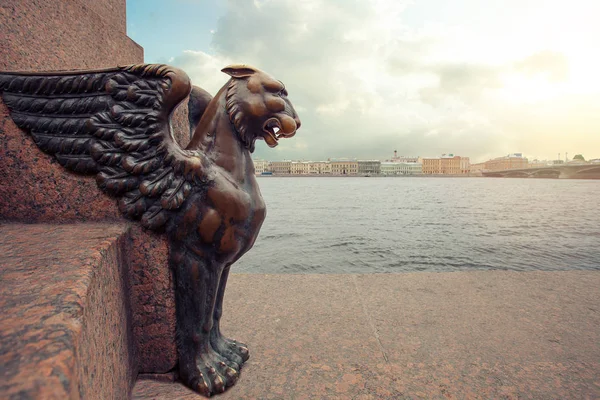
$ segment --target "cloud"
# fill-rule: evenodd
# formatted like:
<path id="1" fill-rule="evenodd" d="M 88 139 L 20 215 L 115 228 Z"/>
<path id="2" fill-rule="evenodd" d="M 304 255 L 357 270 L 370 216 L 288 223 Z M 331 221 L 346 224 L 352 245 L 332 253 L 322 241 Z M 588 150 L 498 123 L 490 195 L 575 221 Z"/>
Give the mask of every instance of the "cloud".
<path id="1" fill-rule="evenodd" d="M 191 49 L 175 58 L 172 63 L 188 72 L 195 84 L 215 93 L 228 79 L 219 69 L 230 63 L 247 63 L 265 70 L 284 82 L 303 122 L 302 128 L 294 139 L 282 140 L 276 151 L 257 145 L 256 156 L 265 158 L 322 159 L 333 157 L 386 158 L 396 149 L 402 154 L 428 156 L 449 153 L 471 156 L 474 161 L 511 152 L 540 155 L 555 154 L 557 146 L 561 151 L 582 152 L 580 148 L 562 148 L 572 143 L 577 146 L 585 143 L 600 154 L 600 121 L 591 114 L 597 109 L 590 104 L 600 104 L 600 95 L 585 93 L 588 103 L 581 102 L 581 94 L 569 87 L 570 71 L 569 58 L 562 51 L 516 45 L 512 55 L 510 42 L 495 51 L 485 47 L 485 38 L 475 32 L 438 21 L 415 21 L 405 16 L 413 2 L 397 0 L 254 0 L 229 0 L 212 36 L 212 50 L 205 52 Z M 498 43 L 507 28 L 499 21 L 496 33 L 490 33 L 490 43 Z M 564 138 L 569 126 L 578 127 L 577 132 L 569 131 L 569 139 Z M 583 108 L 573 109 L 569 104 L 577 104 Z"/>
<path id="2" fill-rule="evenodd" d="M 541 75 L 547 76 L 547 78 L 553 81 L 563 81 L 567 79 L 569 72 L 569 66 L 567 57 L 562 53 L 550 51 L 541 51 L 530 56 L 520 61 L 515 64 L 516 69 L 530 76 Z"/>
<path id="3" fill-rule="evenodd" d="M 232 63 L 227 57 L 221 56 L 213 56 L 202 51 L 186 50 L 180 55 L 174 58 L 170 63 L 183 69 L 190 77 L 194 85 L 200 86 L 214 95 L 220 89 L 227 80 L 226 75 L 219 70 Z"/>

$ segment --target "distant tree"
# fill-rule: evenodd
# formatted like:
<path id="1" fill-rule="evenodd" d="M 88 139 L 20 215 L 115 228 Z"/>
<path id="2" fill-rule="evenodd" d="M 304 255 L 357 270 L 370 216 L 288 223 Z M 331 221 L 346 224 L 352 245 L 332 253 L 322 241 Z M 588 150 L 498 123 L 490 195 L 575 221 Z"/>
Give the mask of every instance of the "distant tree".
<path id="1" fill-rule="evenodd" d="M 585 161 L 584 157 L 580 154 L 578 154 L 574 156 L 573 159 L 574 160 L 576 160 Z"/>

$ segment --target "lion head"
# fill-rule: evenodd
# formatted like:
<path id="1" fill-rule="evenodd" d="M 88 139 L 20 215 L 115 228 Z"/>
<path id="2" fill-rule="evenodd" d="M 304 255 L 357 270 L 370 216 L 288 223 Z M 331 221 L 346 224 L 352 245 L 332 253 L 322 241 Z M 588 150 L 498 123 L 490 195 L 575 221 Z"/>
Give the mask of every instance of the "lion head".
<path id="1" fill-rule="evenodd" d="M 259 70 L 245 65 L 231 65 L 221 71 L 231 76 L 227 89 L 226 100 L 226 106 L 229 117 L 242 142 L 250 151 L 254 151 L 255 139 L 262 138 L 271 147 L 277 146 L 279 139 L 293 137 L 301 124 L 297 114 L 287 96 L 288 94 L 282 82 Z"/>

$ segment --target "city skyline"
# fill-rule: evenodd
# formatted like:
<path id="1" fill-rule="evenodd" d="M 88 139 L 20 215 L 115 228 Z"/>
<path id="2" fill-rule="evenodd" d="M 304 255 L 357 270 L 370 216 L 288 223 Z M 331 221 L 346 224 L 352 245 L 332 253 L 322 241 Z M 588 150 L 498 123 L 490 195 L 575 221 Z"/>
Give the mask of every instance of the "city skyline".
<path id="1" fill-rule="evenodd" d="M 392 156 L 370 158 L 366 157 L 327 157 L 323 159 L 315 158 L 297 159 L 289 158 L 283 159 L 279 158 L 259 157 L 254 154 L 253 156 L 253 160 L 275 161 L 284 161 L 313 162 L 335 160 L 370 160 L 387 161 L 392 160 L 396 157 L 401 159 L 433 158 L 441 157 L 447 155 L 453 155 L 456 153 L 445 153 L 431 156 L 413 155 L 409 155 L 397 153 L 397 157 L 392 154 Z M 456 154 L 470 159 L 470 164 L 477 164 L 512 155 L 519 154 L 525 159 L 532 161 L 537 161 L 550 162 L 558 160 L 565 161 L 571 161 L 575 155 L 582 155 L 585 160 L 591 160 L 600 159 L 600 157 L 586 157 L 586 155 L 578 151 L 570 156 L 568 152 L 564 153 L 556 153 L 562 157 L 560 158 L 545 158 L 531 157 L 519 152 L 515 152 L 484 159 L 475 159 L 465 154 Z M 568 156 L 568 160 L 564 158 Z"/>
<path id="2" fill-rule="evenodd" d="M 590 157 L 600 157 L 600 79 L 600 55 L 597 51 L 600 32 L 595 16 L 600 14 L 600 3 L 592 0 L 574 0 L 568 3 L 539 0 L 509 0 L 494 3 L 466 0 L 451 2 L 439 0 L 375 0 L 333 1 L 329 0 L 185 1 L 166 3 L 155 0 L 128 0 L 128 34 L 145 48 L 147 62 L 165 62 L 181 68 L 191 76 L 193 83 L 214 93 L 228 78 L 219 70 L 230 63 L 246 63 L 260 68 L 284 82 L 302 120 L 302 128 L 292 140 L 282 140 L 275 150 L 258 143 L 256 156 L 271 159 L 345 157 L 383 158 L 394 147 L 404 153 L 429 156 L 450 151 L 459 154 L 468 154 L 476 161 L 516 151 L 538 158 L 555 159 L 558 152 L 574 154 L 584 148 Z"/>
<path id="3" fill-rule="evenodd" d="M 597 171 L 600 166 L 600 159 L 586 161 L 578 157 L 572 160 L 530 160 L 519 153 L 510 154 L 478 163 L 471 163 L 469 157 L 450 154 L 443 154 L 438 157 L 402 157 L 395 153 L 393 158 L 386 160 L 346 159 L 310 160 L 281 160 L 271 161 L 260 159 L 253 159 L 255 175 L 330 176 L 435 176 L 441 175 L 452 176 L 503 176 L 508 175 L 522 177 L 538 176 L 545 177 L 581 178 L 598 179 Z"/>

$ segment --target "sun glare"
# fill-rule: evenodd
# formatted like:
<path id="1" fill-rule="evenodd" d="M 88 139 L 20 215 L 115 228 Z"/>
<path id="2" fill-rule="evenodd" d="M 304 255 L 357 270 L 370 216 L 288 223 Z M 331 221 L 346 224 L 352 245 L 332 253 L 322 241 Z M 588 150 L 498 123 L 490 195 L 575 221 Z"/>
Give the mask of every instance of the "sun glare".
<path id="1" fill-rule="evenodd" d="M 515 104 L 530 104 L 554 99 L 566 93 L 566 84 L 562 82 L 552 82 L 541 76 L 533 77 L 526 77 L 520 74 L 509 74 L 503 77 L 503 87 L 498 90 L 500 97 L 506 101 Z"/>

